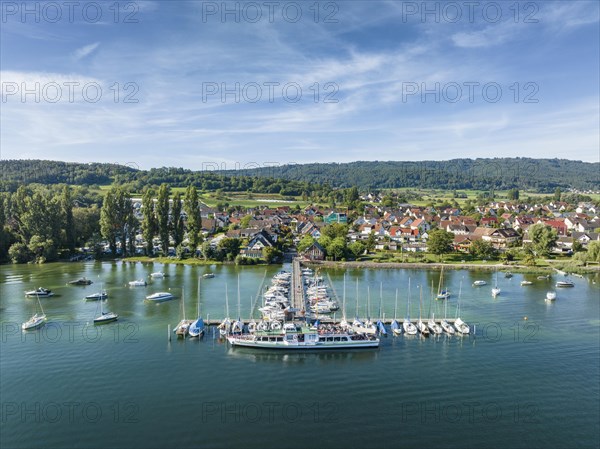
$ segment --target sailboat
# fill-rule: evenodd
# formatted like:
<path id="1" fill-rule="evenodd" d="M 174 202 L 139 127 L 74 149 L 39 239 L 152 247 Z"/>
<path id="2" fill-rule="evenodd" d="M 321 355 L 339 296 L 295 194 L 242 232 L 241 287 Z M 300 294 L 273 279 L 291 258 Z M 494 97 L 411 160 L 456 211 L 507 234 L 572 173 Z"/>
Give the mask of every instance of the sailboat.
<path id="1" fill-rule="evenodd" d="M 457 303 L 456 316 L 454 326 L 457 331 L 462 334 L 469 334 L 470 330 L 469 326 L 460 318 L 460 305 L 461 301 L 462 283 L 462 279 L 459 288 L 459 294 Z"/>
<path id="2" fill-rule="evenodd" d="M 34 315 L 27 321 L 22 324 L 22 330 L 31 330 L 40 327 L 45 323 L 46 317 L 39 299 L 39 296 L 36 296 L 37 302 L 39 306 L 41 314 L 37 314 L 37 308 Z"/>
<path id="3" fill-rule="evenodd" d="M 227 284 L 225 285 L 226 307 L 226 316 L 225 318 L 218 327 L 221 336 L 225 336 L 229 333 L 231 326 L 232 323 L 230 318 L 229 317 L 228 291 Z"/>
<path id="4" fill-rule="evenodd" d="M 247 327 L 248 327 L 248 332 L 252 334 L 253 333 L 257 330 L 257 324 L 253 317 L 253 312 L 252 314 L 253 308 L 253 298 L 251 295 L 250 300 L 250 320 Z"/>
<path id="5" fill-rule="evenodd" d="M 410 317 L 410 279 L 409 277 L 408 288 L 407 311 L 407 315 L 403 323 L 403 329 L 405 334 L 414 335 L 417 333 L 417 329 L 415 325 L 411 322 Z"/>
<path id="6" fill-rule="evenodd" d="M 422 309 L 422 288 L 419 287 L 420 292 L 419 305 L 419 319 L 417 323 L 417 328 L 422 335 L 427 336 L 430 334 L 429 329 L 426 324 L 422 321 L 422 315 L 421 317 Z"/>
<path id="7" fill-rule="evenodd" d="M 192 323 L 190 325 L 188 329 L 188 333 L 190 337 L 197 337 L 201 338 L 204 334 L 204 322 L 200 314 L 200 277 L 198 280 L 198 290 L 197 297 L 198 295 L 197 312 L 198 318 Z"/>
<path id="8" fill-rule="evenodd" d="M 492 288 L 491 293 L 494 298 L 500 294 L 501 293 L 501 289 L 498 286 L 498 272 L 496 269 L 495 286 Z"/>
<path id="9" fill-rule="evenodd" d="M 185 313 L 184 292 L 182 287 L 182 299 L 181 306 L 182 314 L 182 318 L 174 330 L 178 337 L 185 337 L 188 333 L 189 327 L 191 323 L 191 320 L 186 320 Z"/>
<path id="10" fill-rule="evenodd" d="M 377 330 L 378 330 L 380 334 L 387 335 L 387 331 L 383 322 L 382 307 L 382 283 L 380 283 L 380 296 L 379 311 L 379 315 L 380 319 L 376 322 Z"/>
<path id="11" fill-rule="evenodd" d="M 446 299 L 450 297 L 450 292 L 444 288 L 443 287 L 443 275 L 444 269 L 443 265 L 441 271 L 440 275 L 437 294 L 436 299 Z"/>
<path id="12" fill-rule="evenodd" d="M 444 304 L 444 318 L 440 323 L 442 328 L 447 334 L 452 335 L 456 332 L 455 331 L 454 327 L 447 321 L 447 306 L 448 302 L 447 300 Z"/>
<path id="13" fill-rule="evenodd" d="M 243 328 L 244 324 L 241 320 L 241 312 L 240 295 L 239 274 L 238 275 L 237 289 L 238 303 L 237 305 L 238 309 L 238 319 L 232 324 L 231 331 L 232 334 L 240 334 L 243 332 Z"/>
<path id="14" fill-rule="evenodd" d="M 94 318 L 93 323 L 96 324 L 104 324 L 115 321 L 118 319 L 118 315 L 113 312 L 108 311 L 104 311 L 103 306 L 106 301 L 107 303 L 107 299 L 102 300 L 101 298 L 100 303 L 100 314 L 98 317 Z"/>
<path id="15" fill-rule="evenodd" d="M 395 300 L 394 314 L 394 318 L 391 324 L 392 333 L 395 335 L 401 335 L 401 329 L 399 324 L 397 321 L 397 313 L 398 293 L 398 289 L 396 289 Z"/>
<path id="16" fill-rule="evenodd" d="M 342 321 L 341 319 L 340 326 L 344 329 L 348 329 L 349 325 L 346 319 L 346 275 L 344 272 L 343 289 L 343 293 L 342 314 Z"/>

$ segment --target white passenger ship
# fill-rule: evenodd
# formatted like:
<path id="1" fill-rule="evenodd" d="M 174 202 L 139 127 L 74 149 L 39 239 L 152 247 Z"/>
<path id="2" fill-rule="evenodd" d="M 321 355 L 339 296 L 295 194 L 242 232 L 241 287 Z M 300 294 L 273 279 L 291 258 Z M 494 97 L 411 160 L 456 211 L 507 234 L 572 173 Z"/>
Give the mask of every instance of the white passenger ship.
<path id="1" fill-rule="evenodd" d="M 298 324 L 286 323 L 281 331 L 257 331 L 251 334 L 228 335 L 227 339 L 232 346 L 237 346 L 268 349 L 301 350 L 333 350 L 363 348 L 377 348 L 381 342 L 376 336 L 359 333 L 352 333 L 341 329 L 311 328 Z"/>

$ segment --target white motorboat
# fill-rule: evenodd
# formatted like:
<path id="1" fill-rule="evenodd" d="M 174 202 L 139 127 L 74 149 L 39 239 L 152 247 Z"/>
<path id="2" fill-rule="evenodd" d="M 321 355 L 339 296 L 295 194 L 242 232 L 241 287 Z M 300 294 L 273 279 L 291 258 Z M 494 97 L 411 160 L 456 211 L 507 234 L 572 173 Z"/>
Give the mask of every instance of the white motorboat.
<path id="1" fill-rule="evenodd" d="M 167 275 L 163 272 L 155 272 L 150 274 L 150 277 L 154 279 L 161 279 L 165 277 Z"/>
<path id="2" fill-rule="evenodd" d="M 556 282 L 555 286 L 558 288 L 565 288 L 574 287 L 575 285 L 572 281 L 566 280 L 564 281 L 560 281 Z"/>
<path id="3" fill-rule="evenodd" d="M 477 280 L 473 282 L 473 286 L 483 286 L 487 285 L 487 282 L 483 280 Z"/>
<path id="4" fill-rule="evenodd" d="M 205 273 L 203 276 L 203 278 L 214 278 L 215 276 L 215 274 L 213 273 Z"/>
<path id="5" fill-rule="evenodd" d="M 85 296 L 86 301 L 87 300 L 92 300 L 90 301 L 99 300 L 104 300 L 108 298 L 108 295 L 106 290 L 102 288 L 102 286 L 101 285 L 100 290 L 101 291 Z"/>
<path id="6" fill-rule="evenodd" d="M 557 295 L 556 292 L 552 291 L 548 291 L 546 294 L 546 298 L 544 298 L 548 301 L 552 301 L 556 300 Z"/>
<path id="7" fill-rule="evenodd" d="M 39 287 L 38 289 L 30 291 L 25 291 L 25 295 L 30 297 L 34 296 L 39 297 L 50 297 L 54 295 L 54 294 L 50 289 L 42 288 L 44 287 Z"/>
<path id="8" fill-rule="evenodd" d="M 146 300 L 154 302 L 160 302 L 170 300 L 174 298 L 174 297 L 171 293 L 167 292 L 156 292 L 156 293 L 146 296 Z"/>
<path id="9" fill-rule="evenodd" d="M 140 279 L 132 281 L 131 281 L 127 284 L 131 287 L 144 287 L 148 284 L 147 283 L 144 279 Z"/>
<path id="10" fill-rule="evenodd" d="M 528 286 L 533 284 L 533 282 L 525 280 L 521 281 L 520 285 L 523 286 Z"/>

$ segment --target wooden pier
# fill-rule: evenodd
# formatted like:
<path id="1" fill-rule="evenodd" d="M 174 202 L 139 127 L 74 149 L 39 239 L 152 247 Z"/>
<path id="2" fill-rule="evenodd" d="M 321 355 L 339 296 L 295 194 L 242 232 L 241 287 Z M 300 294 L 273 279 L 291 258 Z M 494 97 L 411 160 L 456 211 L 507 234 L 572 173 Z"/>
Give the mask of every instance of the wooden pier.
<path id="1" fill-rule="evenodd" d="M 299 259 L 295 258 L 292 263 L 292 269 L 291 296 L 291 301 L 292 307 L 300 311 L 305 311 L 305 294 L 304 285 L 301 268 L 300 264 Z"/>
<path id="2" fill-rule="evenodd" d="M 324 316 L 322 315 L 318 317 L 319 322 L 323 324 L 340 324 L 342 320 L 342 316 L 333 316 L 333 313 L 332 316 Z M 222 323 L 222 319 L 212 319 L 208 320 L 204 320 L 205 325 L 218 325 Z M 384 324 L 389 325 L 392 323 L 393 319 L 387 318 L 381 320 Z M 447 322 L 451 324 L 455 322 L 455 318 L 447 318 Z M 402 318 L 397 318 L 397 322 L 401 325 L 405 320 Z M 411 323 L 416 324 L 419 319 L 411 318 Z M 241 321 L 246 325 L 251 320 L 242 319 Z M 435 318 L 435 323 L 440 324 L 442 320 Z M 427 318 L 422 318 L 423 323 L 427 323 L 429 319 Z M 347 320 L 351 323 L 354 318 L 347 317 Z M 295 320 L 296 321 L 301 322 L 305 321 L 303 319 Z M 359 317 L 361 320 L 366 321 L 366 319 L 362 317 Z M 377 322 L 379 319 L 372 319 L 373 322 Z"/>

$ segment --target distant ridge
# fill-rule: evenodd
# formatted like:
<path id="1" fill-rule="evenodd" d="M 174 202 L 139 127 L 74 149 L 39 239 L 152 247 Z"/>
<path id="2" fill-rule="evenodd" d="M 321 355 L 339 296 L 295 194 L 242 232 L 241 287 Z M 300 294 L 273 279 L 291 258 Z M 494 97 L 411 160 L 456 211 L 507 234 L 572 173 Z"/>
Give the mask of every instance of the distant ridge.
<path id="1" fill-rule="evenodd" d="M 558 187 L 563 189 L 572 188 L 582 190 L 597 189 L 600 182 L 600 163 L 592 163 L 563 159 L 503 158 L 479 159 L 456 159 L 445 161 L 359 161 L 347 163 L 317 163 L 257 168 L 235 171 L 239 174 L 298 180 L 319 184 L 328 183 L 335 187 L 347 187 L 356 186 L 363 190 L 373 189 L 409 187 L 456 189 L 473 189 L 486 190 L 491 188 L 498 189 L 525 188 L 549 193 Z M 234 171 L 223 171 L 228 174 Z"/>
<path id="2" fill-rule="evenodd" d="M 157 185 L 164 182 L 177 186 L 184 186 L 194 182 L 204 189 L 219 188 L 244 190 L 253 184 L 242 178 L 269 178 L 285 180 L 280 182 L 282 188 L 292 194 L 309 185 L 328 185 L 334 188 L 345 188 L 355 186 L 362 190 L 409 187 L 421 188 L 497 190 L 515 188 L 546 192 L 553 192 L 556 188 L 584 190 L 598 189 L 600 174 L 600 163 L 592 163 L 563 159 L 497 158 L 481 159 L 457 159 L 446 161 L 361 161 L 346 163 L 316 163 L 234 170 L 212 171 L 196 171 L 180 168 L 154 168 L 150 170 L 142 170 L 126 165 L 98 163 L 70 163 L 58 161 L 32 160 L 0 160 L 1 189 L 8 189 L 8 185 L 33 183 L 50 184 L 64 183 L 86 185 L 104 185 L 114 183 L 136 183 L 144 185 Z"/>

